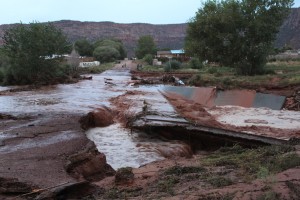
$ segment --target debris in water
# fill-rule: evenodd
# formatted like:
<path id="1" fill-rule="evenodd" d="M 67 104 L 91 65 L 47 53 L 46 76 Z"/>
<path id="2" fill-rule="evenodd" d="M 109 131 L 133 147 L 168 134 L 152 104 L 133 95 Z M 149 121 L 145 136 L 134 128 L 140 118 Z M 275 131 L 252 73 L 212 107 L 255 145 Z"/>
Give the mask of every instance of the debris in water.
<path id="1" fill-rule="evenodd" d="M 92 112 L 90 112 L 85 116 L 81 117 L 79 121 L 83 129 L 86 130 L 90 128 L 97 127 L 105 127 L 110 125 L 114 123 L 112 111 L 108 108 L 104 106 L 97 108 L 97 110 Z"/>

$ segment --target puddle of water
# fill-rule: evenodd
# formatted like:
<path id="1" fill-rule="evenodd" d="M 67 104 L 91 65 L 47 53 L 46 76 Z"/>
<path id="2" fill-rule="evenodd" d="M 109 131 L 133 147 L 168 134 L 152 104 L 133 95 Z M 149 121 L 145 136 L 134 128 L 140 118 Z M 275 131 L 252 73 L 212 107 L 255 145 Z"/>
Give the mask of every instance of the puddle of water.
<path id="1" fill-rule="evenodd" d="M 99 151 L 105 154 L 108 162 L 114 169 L 118 169 L 122 167 L 139 167 L 146 164 L 154 161 L 161 160 L 165 158 L 165 156 L 170 157 L 177 155 L 183 154 L 186 149 L 186 145 L 178 141 L 163 141 L 153 135 L 148 135 L 144 133 L 138 132 L 130 132 L 130 130 L 122 128 L 119 124 L 115 124 L 108 127 L 102 128 L 94 128 L 87 131 L 87 137 L 95 143 Z"/>

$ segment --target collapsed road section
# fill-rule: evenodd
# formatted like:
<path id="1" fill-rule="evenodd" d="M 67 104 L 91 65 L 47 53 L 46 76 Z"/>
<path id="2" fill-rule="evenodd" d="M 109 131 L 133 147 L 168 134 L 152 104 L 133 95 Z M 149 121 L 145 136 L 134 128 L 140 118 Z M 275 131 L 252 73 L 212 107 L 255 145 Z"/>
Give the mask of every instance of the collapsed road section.
<path id="1" fill-rule="evenodd" d="M 285 101 L 285 97 L 258 93 L 249 90 L 245 91 L 226 91 L 216 92 L 216 88 L 197 88 L 168 86 L 164 86 L 159 89 L 173 107 L 173 111 L 165 105 L 161 106 L 159 102 L 152 100 L 146 96 L 143 96 L 145 103 L 143 110 L 143 114 L 136 118 L 131 124 L 133 128 L 142 129 L 149 131 L 171 132 L 172 137 L 186 138 L 191 136 L 191 134 L 195 137 L 200 137 L 205 140 L 217 139 L 225 141 L 234 141 L 258 143 L 273 144 L 284 144 L 298 142 L 300 135 L 300 112 L 280 110 Z"/>

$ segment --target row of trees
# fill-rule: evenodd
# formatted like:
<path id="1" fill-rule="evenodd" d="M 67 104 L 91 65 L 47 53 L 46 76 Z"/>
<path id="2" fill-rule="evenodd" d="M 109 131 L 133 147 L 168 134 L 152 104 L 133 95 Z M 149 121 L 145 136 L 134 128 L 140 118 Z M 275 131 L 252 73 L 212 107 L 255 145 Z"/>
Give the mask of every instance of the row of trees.
<path id="1" fill-rule="evenodd" d="M 122 59 L 126 56 L 126 52 L 124 48 L 123 44 L 120 40 L 114 39 L 107 39 L 99 40 L 93 43 L 89 41 L 86 39 L 83 39 L 76 41 L 74 46 L 76 51 L 82 56 L 92 56 L 99 60 L 100 61 L 113 61 L 116 59 Z M 144 36 L 142 36 L 138 39 L 137 46 L 135 50 L 135 54 L 137 58 L 141 59 L 145 57 L 147 55 L 155 55 L 157 50 L 157 49 L 156 45 L 152 36 L 148 35 Z"/>
<path id="2" fill-rule="evenodd" d="M 28 25 L 20 24 L 6 31 L 3 38 L 4 44 L 0 49 L 0 82 L 4 82 L 7 84 L 17 84 L 48 83 L 60 77 L 65 78 L 71 74 L 72 70 L 72 66 L 66 64 L 61 55 L 68 53 L 68 54 L 73 50 L 73 54 L 76 55 L 75 50 L 82 56 L 92 56 L 97 60 L 104 62 L 109 62 L 124 58 L 126 54 L 123 44 L 120 40 L 112 39 L 103 39 L 92 43 L 85 39 L 79 40 L 75 42 L 74 46 L 69 42 L 61 30 L 55 27 L 51 24 L 32 23 Z M 150 36 L 144 36 L 139 39 L 137 51 L 136 52 L 139 58 L 141 58 L 148 54 L 154 55 L 156 52 L 156 47 L 152 37 Z"/>

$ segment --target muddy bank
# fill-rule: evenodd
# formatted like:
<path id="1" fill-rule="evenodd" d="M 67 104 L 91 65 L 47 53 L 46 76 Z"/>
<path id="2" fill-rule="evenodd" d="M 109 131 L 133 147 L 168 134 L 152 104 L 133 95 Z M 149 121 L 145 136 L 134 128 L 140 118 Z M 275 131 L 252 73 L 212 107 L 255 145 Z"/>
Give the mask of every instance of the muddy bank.
<path id="1" fill-rule="evenodd" d="M 113 174 L 113 170 L 107 166 L 105 155 L 98 153 L 94 146 L 86 137 L 78 121 L 82 115 L 67 113 L 55 113 L 47 114 L 32 114 L 20 117 L 16 116 L 2 119 L 0 119 L 1 141 L 0 155 L 1 159 L 0 166 L 0 184 L 1 188 L 0 194 L 0 198 L 23 194 L 34 190 L 56 186 L 65 183 L 75 184 L 80 180 L 87 180 L 92 175 L 99 179 Z M 15 188 L 10 188 L 12 184 Z M 77 153 L 84 152 L 80 154 Z"/>
<path id="2" fill-rule="evenodd" d="M 278 173 L 270 174 L 267 172 L 257 171 L 259 178 L 251 177 L 245 170 L 248 166 L 254 167 L 253 160 L 241 160 L 242 163 L 245 163 L 245 168 L 233 165 L 229 159 L 231 153 L 226 154 L 216 165 L 207 165 L 214 157 L 219 158 L 217 155 L 209 156 L 214 152 L 201 152 L 191 158 L 171 159 L 152 163 L 137 169 L 132 170 L 133 174 L 130 174 L 132 178 L 130 183 L 119 184 L 115 185 L 116 177 L 109 177 L 94 183 L 99 187 L 103 189 L 98 193 L 93 195 L 93 199 L 190 199 L 194 200 L 201 199 L 243 199 L 247 200 L 256 199 L 279 199 L 298 199 L 300 196 L 298 188 L 300 183 L 299 171 L 298 167 L 288 169 Z M 234 161 L 242 158 L 234 157 Z M 238 151 L 233 151 L 238 155 Z M 252 173 L 257 174 L 254 170 Z M 253 154 L 255 150 L 250 152 Z"/>

